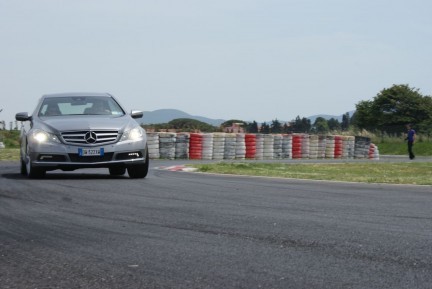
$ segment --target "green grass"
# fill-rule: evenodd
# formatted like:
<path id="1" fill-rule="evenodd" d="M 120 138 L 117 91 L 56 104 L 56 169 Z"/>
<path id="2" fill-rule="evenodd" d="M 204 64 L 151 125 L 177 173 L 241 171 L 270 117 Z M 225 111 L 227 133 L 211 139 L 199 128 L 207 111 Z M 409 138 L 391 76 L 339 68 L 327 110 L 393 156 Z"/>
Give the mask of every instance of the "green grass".
<path id="1" fill-rule="evenodd" d="M 382 143 L 378 143 L 377 145 L 379 149 L 380 154 L 385 155 L 406 155 L 408 154 L 407 149 L 407 143 L 405 142 L 384 142 Z M 416 142 L 413 147 L 414 153 L 418 156 L 432 156 L 432 142 Z"/>
<path id="2" fill-rule="evenodd" d="M 198 164 L 191 165 L 201 172 L 227 174 L 260 176 L 305 179 L 373 183 L 404 184 L 427 185 L 432 185 L 432 162 L 388 163 L 377 163 L 372 161 L 364 163 L 336 163 L 304 164 L 258 163 L 254 162 L 234 163 Z"/>
<path id="3" fill-rule="evenodd" d="M 20 131 L 16 130 L 8 131 L 10 130 L 0 130 L 0 142 L 3 142 L 6 148 L 19 148 L 19 139 Z"/>
<path id="4" fill-rule="evenodd" d="M 4 149 L 0 149 L 0 161 L 18 161 L 20 156 L 20 152 L 19 148 L 6 148 Z"/>

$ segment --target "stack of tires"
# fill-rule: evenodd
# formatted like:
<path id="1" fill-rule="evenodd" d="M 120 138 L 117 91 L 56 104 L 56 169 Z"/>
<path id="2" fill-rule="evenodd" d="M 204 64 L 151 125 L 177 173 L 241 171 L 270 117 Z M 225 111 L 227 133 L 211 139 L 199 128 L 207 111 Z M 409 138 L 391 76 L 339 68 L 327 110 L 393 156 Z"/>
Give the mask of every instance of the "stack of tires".
<path id="1" fill-rule="evenodd" d="M 335 159 L 360 158 L 379 159 L 379 152 L 377 147 L 371 143 L 370 138 L 365 137 L 341 136 L 322 136 L 303 134 L 259 134 L 227 133 L 174 133 L 165 132 L 161 133 L 147 133 L 147 137 L 149 156 L 152 159 L 194 159 L 215 160 L 254 159 L 258 160 L 267 159 L 315 159 L 320 158 Z"/>
<path id="2" fill-rule="evenodd" d="M 290 134 L 285 134 L 283 135 L 282 144 L 282 158 L 285 159 L 291 159 L 292 157 L 292 135 Z"/>
<path id="3" fill-rule="evenodd" d="M 157 133 L 147 133 L 147 141 L 149 157 L 151 159 L 158 159 L 160 158 L 159 143 L 159 134 Z"/>
<path id="4" fill-rule="evenodd" d="M 264 139 L 263 134 L 256 134 L 256 148 L 255 159 L 260 160 L 262 160 L 264 157 Z"/>
<path id="5" fill-rule="evenodd" d="M 225 133 L 214 133 L 213 138 L 213 159 L 216 160 L 222 160 L 224 159 L 225 143 Z"/>
<path id="6" fill-rule="evenodd" d="M 327 136 L 326 139 L 326 145 L 325 158 L 330 159 L 334 159 L 335 155 L 335 141 L 334 136 Z"/>
<path id="7" fill-rule="evenodd" d="M 355 139 L 355 148 L 354 157 L 357 159 L 362 159 L 367 158 L 369 157 L 370 139 L 371 138 L 366 137 L 356 136 Z"/>
<path id="8" fill-rule="evenodd" d="M 302 157 L 302 135 L 296 134 L 294 134 L 292 138 L 293 143 L 292 144 L 292 158 L 295 159 L 301 159 Z"/>
<path id="9" fill-rule="evenodd" d="M 375 144 L 371 143 L 370 145 L 369 152 L 369 159 L 375 160 L 379 160 L 379 152 L 378 148 Z"/>
<path id="10" fill-rule="evenodd" d="M 334 136 L 335 147 L 334 156 L 335 159 L 339 159 L 342 158 L 343 152 L 343 141 L 342 136 Z"/>
<path id="11" fill-rule="evenodd" d="M 355 140 L 354 142 L 354 137 L 350 136 L 344 136 L 343 139 L 343 153 L 342 158 L 346 159 L 350 159 L 354 158 L 354 146 Z"/>
<path id="12" fill-rule="evenodd" d="M 310 150 L 310 139 L 308 134 L 304 134 L 301 136 L 302 142 L 302 150 L 301 154 L 303 159 L 307 159 L 309 158 Z"/>
<path id="13" fill-rule="evenodd" d="M 188 159 L 189 155 L 189 134 L 187 133 L 178 133 L 176 137 L 175 150 L 175 158 L 178 159 Z"/>
<path id="14" fill-rule="evenodd" d="M 245 135 L 246 155 L 244 156 L 248 159 L 255 159 L 256 155 L 256 134 L 245 134 Z"/>
<path id="15" fill-rule="evenodd" d="M 282 159 L 283 152 L 282 150 L 282 146 L 283 136 L 280 134 L 275 134 L 274 137 L 274 159 Z"/>
<path id="16" fill-rule="evenodd" d="M 176 143 L 176 134 L 174 133 L 170 133 L 166 132 L 168 133 L 160 133 L 159 136 L 159 146 L 160 158 L 163 159 L 171 159 L 169 160 L 175 159 L 175 155 L 176 147 L 175 149 Z"/>
<path id="17" fill-rule="evenodd" d="M 312 159 L 316 159 L 318 158 L 319 140 L 318 136 L 316 135 L 310 135 L 309 138 L 309 158 Z"/>
<path id="18" fill-rule="evenodd" d="M 246 147 L 245 138 L 245 134 L 241 133 L 238 133 L 236 136 L 236 144 L 235 155 L 235 159 L 242 160 L 244 160 L 246 155 Z"/>
<path id="19" fill-rule="evenodd" d="M 209 133 L 205 133 L 207 134 L 203 134 L 202 143 L 202 159 L 205 160 L 211 160 L 213 157 L 213 141 L 214 139 L 213 134 Z"/>
<path id="20" fill-rule="evenodd" d="M 203 141 L 203 134 L 201 133 L 192 133 L 190 134 L 189 153 L 189 159 L 202 159 L 202 155 L 203 145 L 202 147 Z"/>
<path id="21" fill-rule="evenodd" d="M 326 148 L 327 140 L 326 136 L 322 135 L 319 135 L 318 138 L 318 158 L 320 159 L 324 159 L 326 156 Z"/>
<path id="22" fill-rule="evenodd" d="M 263 159 L 269 160 L 274 158 L 274 139 L 273 135 L 269 134 L 264 134 L 263 137 Z"/>
<path id="23" fill-rule="evenodd" d="M 232 133 L 227 133 L 225 136 L 225 144 L 224 159 L 231 160 L 235 159 L 236 153 L 236 134 Z"/>

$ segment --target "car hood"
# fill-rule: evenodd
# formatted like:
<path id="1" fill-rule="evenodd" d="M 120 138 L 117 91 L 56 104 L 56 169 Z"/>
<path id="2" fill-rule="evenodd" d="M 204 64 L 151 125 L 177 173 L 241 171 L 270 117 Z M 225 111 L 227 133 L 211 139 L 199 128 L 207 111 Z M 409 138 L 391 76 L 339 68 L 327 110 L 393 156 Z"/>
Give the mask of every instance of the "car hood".
<path id="1" fill-rule="evenodd" d="M 65 131 L 92 130 L 116 130 L 122 132 L 130 129 L 138 125 L 138 123 L 128 115 L 120 116 L 122 117 L 102 116 L 84 116 L 79 116 L 50 117 L 40 118 L 39 124 L 34 127 L 40 126 L 40 128 L 47 130 L 47 129 L 55 133 Z"/>

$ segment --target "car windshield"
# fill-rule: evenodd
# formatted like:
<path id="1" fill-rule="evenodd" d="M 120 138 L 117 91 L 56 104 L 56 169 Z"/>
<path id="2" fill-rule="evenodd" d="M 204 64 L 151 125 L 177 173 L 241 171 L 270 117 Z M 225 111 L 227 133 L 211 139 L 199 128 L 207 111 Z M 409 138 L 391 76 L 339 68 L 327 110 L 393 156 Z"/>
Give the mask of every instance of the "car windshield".
<path id="1" fill-rule="evenodd" d="M 125 113 L 118 103 L 112 97 L 103 97 L 87 96 L 81 97 L 51 97 L 44 100 L 38 112 L 38 116 L 47 117 L 55 116 L 76 115 L 109 115 L 120 116 L 125 114 Z"/>

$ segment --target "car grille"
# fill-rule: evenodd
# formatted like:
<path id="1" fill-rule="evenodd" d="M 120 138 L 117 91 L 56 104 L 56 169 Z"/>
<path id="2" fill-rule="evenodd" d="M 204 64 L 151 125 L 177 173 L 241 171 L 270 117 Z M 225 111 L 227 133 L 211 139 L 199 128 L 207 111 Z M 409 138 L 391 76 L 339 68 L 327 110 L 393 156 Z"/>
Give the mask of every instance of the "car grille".
<path id="1" fill-rule="evenodd" d="M 113 143 L 117 141 L 119 136 L 118 131 L 106 130 L 96 130 L 92 131 L 88 130 L 86 131 L 75 131 L 61 132 L 61 136 L 63 140 L 66 144 L 81 145 L 99 145 Z"/>

